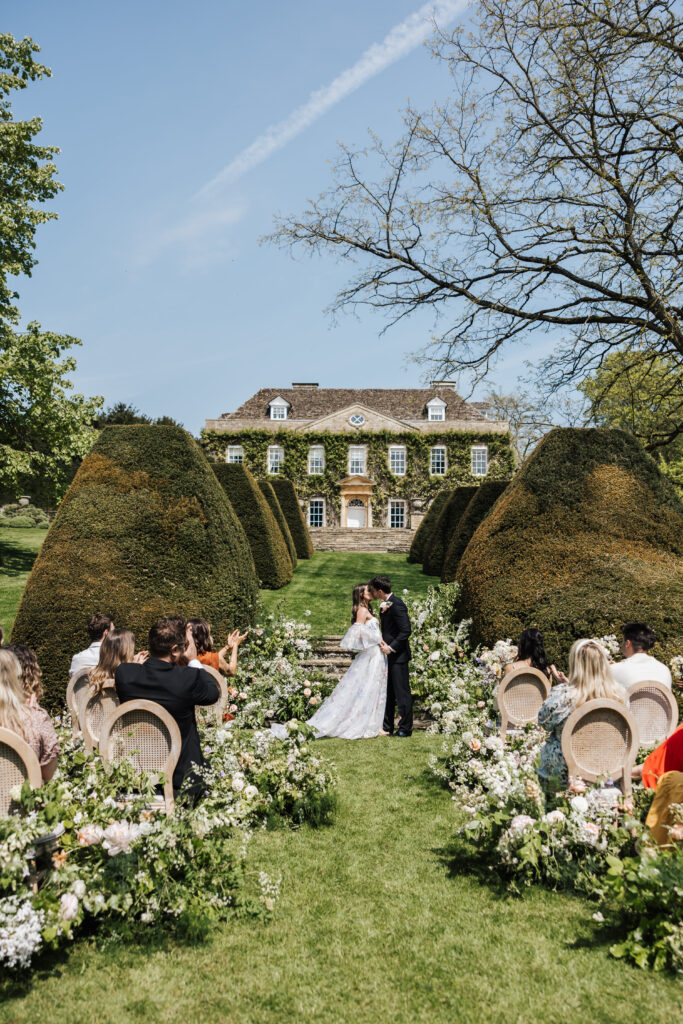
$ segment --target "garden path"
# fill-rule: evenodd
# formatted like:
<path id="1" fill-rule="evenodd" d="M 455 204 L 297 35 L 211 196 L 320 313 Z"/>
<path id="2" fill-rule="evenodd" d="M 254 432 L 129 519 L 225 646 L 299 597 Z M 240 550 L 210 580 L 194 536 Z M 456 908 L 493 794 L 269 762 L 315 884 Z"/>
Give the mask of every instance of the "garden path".
<path id="1" fill-rule="evenodd" d="M 261 833 L 253 838 L 253 863 L 282 879 L 282 894 L 270 924 L 238 919 L 214 930 L 206 945 L 151 947 L 112 944 L 100 951 L 79 943 L 64 963 L 47 964 L 24 989 L 19 986 L 0 1010 L 0 1021 L 21 1024 L 37 1021 L 119 1024 L 141 1021 L 192 1024 L 208 1021 L 236 1024 L 384 1024 L 510 1024 L 595 1022 L 599 1024 L 669 1024 L 680 1017 L 680 988 L 676 981 L 636 970 L 609 959 L 606 948 L 592 946 L 591 907 L 578 898 L 533 890 L 522 901 L 505 898 L 469 875 L 455 872 L 446 853 L 455 813 L 447 794 L 425 771 L 427 756 L 440 750 L 439 737 L 416 733 L 411 740 L 321 741 L 321 750 L 337 762 L 340 776 L 339 809 L 332 826 Z"/>

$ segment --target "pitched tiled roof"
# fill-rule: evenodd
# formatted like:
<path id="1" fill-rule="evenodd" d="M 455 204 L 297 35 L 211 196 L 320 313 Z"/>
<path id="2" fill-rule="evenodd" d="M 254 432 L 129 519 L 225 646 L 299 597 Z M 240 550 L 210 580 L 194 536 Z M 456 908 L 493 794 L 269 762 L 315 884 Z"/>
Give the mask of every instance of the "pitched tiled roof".
<path id="1" fill-rule="evenodd" d="M 446 402 L 445 421 L 472 419 L 479 421 L 485 418 L 474 403 L 466 403 L 453 389 L 436 387 L 428 389 L 298 388 L 262 388 L 234 412 L 222 414 L 222 419 L 263 419 L 269 417 L 269 402 L 276 397 L 282 397 L 289 403 L 288 418 L 296 420 L 312 420 L 330 414 L 354 404 L 361 404 L 379 413 L 401 420 L 417 420 L 426 418 L 426 403 L 436 396 Z"/>

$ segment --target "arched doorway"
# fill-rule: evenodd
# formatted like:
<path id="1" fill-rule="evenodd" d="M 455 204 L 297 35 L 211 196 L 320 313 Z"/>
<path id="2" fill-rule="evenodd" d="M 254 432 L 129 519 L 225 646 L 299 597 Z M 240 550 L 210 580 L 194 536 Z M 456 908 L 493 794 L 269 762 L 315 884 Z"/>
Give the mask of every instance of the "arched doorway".
<path id="1" fill-rule="evenodd" d="M 371 499 L 374 480 L 365 476 L 355 475 L 340 480 L 341 516 L 341 526 L 352 528 L 369 528 L 373 527 Z"/>
<path id="2" fill-rule="evenodd" d="M 355 498 L 349 501 L 347 507 L 347 527 L 352 528 L 365 528 L 367 524 L 367 508 L 366 503 L 363 499 Z"/>

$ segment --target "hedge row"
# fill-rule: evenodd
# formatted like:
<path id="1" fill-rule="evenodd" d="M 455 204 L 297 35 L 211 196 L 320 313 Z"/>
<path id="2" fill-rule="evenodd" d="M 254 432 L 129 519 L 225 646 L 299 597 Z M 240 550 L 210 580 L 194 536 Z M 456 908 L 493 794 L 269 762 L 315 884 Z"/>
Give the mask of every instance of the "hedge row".
<path id="1" fill-rule="evenodd" d="M 236 463 L 213 463 L 212 467 L 243 527 L 250 545 L 257 573 L 262 587 L 266 589 L 278 589 L 292 581 L 293 574 L 292 564 L 285 541 L 270 507 L 251 472 L 244 465 Z"/>
<path id="2" fill-rule="evenodd" d="M 630 435 L 618 430 L 555 428 L 543 440 L 470 539 L 457 571 L 462 590 L 458 613 L 473 617 L 473 641 L 489 644 L 502 637 L 517 637 L 523 627 L 536 626 L 543 629 L 551 658 L 566 668 L 569 647 L 576 638 L 617 633 L 624 621 L 646 621 L 653 626 L 660 641 L 653 653 L 666 661 L 683 650 L 683 506 L 672 484 L 660 472 L 655 462 Z"/>
<path id="3" fill-rule="evenodd" d="M 159 617 L 171 614 L 207 618 L 218 637 L 254 621 L 258 597 L 258 584 L 252 555 L 243 530 L 208 462 L 190 435 L 179 427 L 138 425 L 110 427 L 102 431 L 93 449 L 81 465 L 55 517 L 26 585 L 11 638 L 35 648 L 44 674 L 48 707 L 62 706 L 72 654 L 88 645 L 85 625 L 94 611 L 111 612 L 117 625 L 133 629 L 139 647 L 146 647 L 149 627 Z"/>
<path id="4" fill-rule="evenodd" d="M 274 490 L 269 480 L 265 479 L 259 479 L 258 485 L 266 500 L 275 518 L 286 543 L 293 569 L 296 569 L 298 560 L 296 549 L 292 535 Z"/>
<path id="5" fill-rule="evenodd" d="M 407 559 L 410 563 L 422 563 L 425 556 L 425 552 L 431 541 L 433 531 L 440 514 L 452 491 L 447 487 L 437 493 L 419 525 L 413 538 Z"/>
<path id="6" fill-rule="evenodd" d="M 461 486 L 454 489 L 443 507 L 434 527 L 429 545 L 425 550 L 425 555 L 423 561 L 423 571 L 429 575 L 440 576 L 450 540 L 457 528 L 461 518 L 470 501 L 479 490 L 479 486 Z"/>
<path id="7" fill-rule="evenodd" d="M 271 483 L 288 524 L 295 546 L 298 558 L 305 559 L 312 557 L 314 550 L 308 529 L 298 499 L 297 493 L 291 480 L 281 476 L 272 476 Z"/>
<path id="8" fill-rule="evenodd" d="M 441 571 L 441 582 L 450 582 L 456 579 L 457 570 L 462 556 L 471 538 L 479 525 L 508 486 L 508 481 L 485 481 L 477 488 L 471 498 L 450 537 L 446 550 Z"/>

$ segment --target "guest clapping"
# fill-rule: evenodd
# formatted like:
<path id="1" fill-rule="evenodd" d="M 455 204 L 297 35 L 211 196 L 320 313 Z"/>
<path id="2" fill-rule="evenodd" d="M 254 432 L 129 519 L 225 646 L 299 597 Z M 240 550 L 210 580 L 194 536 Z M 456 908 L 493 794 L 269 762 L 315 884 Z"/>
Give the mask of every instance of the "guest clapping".
<path id="1" fill-rule="evenodd" d="M 555 670 L 553 674 L 562 681 L 554 688 L 538 712 L 538 722 L 550 735 L 541 748 L 538 775 L 548 790 L 568 785 L 568 773 L 561 747 L 562 730 L 567 719 L 574 710 L 593 699 L 610 699 L 625 703 L 625 691 L 612 679 L 607 653 L 600 644 L 593 640 L 583 639 L 572 644 L 569 656 L 569 679 Z"/>
<path id="2" fill-rule="evenodd" d="M 88 678 L 91 688 L 90 693 L 100 693 L 106 685 L 113 686 L 116 669 L 122 664 L 133 662 L 139 664 L 143 663 L 149 654 L 145 651 L 135 654 L 135 636 L 131 631 L 123 629 L 112 629 L 106 633 L 101 642 L 98 664 L 88 674 Z"/>
<path id="3" fill-rule="evenodd" d="M 544 645 L 544 639 L 541 631 L 534 628 L 527 628 L 522 633 L 519 640 L 516 660 L 505 667 L 504 675 L 521 668 L 530 667 L 538 670 L 548 676 L 555 671 L 555 666 L 549 664 Z"/>
<path id="4" fill-rule="evenodd" d="M 14 732 L 27 742 L 38 758 L 44 782 L 50 780 L 56 771 L 59 749 L 59 741 L 49 714 L 37 703 L 42 691 L 41 672 L 34 652 L 22 645 L 12 645 L 0 649 L 0 726 Z M 27 665 L 26 686 L 23 685 L 23 665 Z"/>
<path id="5" fill-rule="evenodd" d="M 194 619 L 189 621 L 196 647 L 197 658 L 201 664 L 206 665 L 229 676 L 236 676 L 239 645 L 247 638 L 247 633 L 242 634 L 236 629 L 229 635 L 225 646 L 218 651 L 214 651 L 214 643 L 209 623 L 204 620 Z M 226 661 L 226 654 L 230 650 L 230 658 Z"/>

